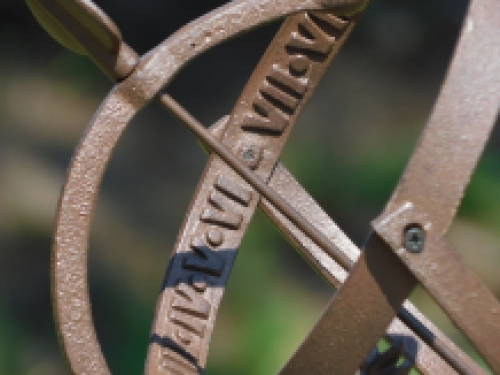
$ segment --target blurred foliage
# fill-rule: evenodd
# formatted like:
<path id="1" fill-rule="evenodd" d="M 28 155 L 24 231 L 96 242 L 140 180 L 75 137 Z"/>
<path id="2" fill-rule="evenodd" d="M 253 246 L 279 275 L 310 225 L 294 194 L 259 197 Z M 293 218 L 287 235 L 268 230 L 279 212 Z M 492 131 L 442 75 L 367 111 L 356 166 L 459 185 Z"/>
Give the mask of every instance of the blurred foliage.
<path id="1" fill-rule="evenodd" d="M 383 208 L 407 161 L 438 92 L 466 6 L 466 1 L 377 0 L 373 3 L 312 98 L 283 154 L 283 162 L 356 244 L 362 245 L 370 220 Z M 87 123 L 111 86 L 89 60 L 63 50 L 44 34 L 21 1 L 3 1 L 0 6 L 0 191 L 0 374 L 53 375 L 69 373 L 57 343 L 50 303 L 50 245 L 57 199 L 71 155 Z M 155 303 L 172 246 L 207 157 L 190 133 L 153 105 L 136 118 L 119 143 L 103 183 L 94 226 L 89 264 L 93 311 L 98 334 L 113 374 L 136 374 L 142 371 Z M 206 374 L 275 374 L 305 336 L 332 295 L 332 290 L 314 273 L 261 214 L 257 213 L 241 248 L 219 314 Z M 167 90 L 207 125 L 229 112 L 278 25 L 273 23 L 214 49 L 186 67 Z M 472 181 L 449 237 L 458 250 L 494 291 L 500 296 L 499 264 L 500 186 L 500 133 L 497 129 Z M 188 21 L 217 6 L 221 1 L 198 0 L 188 6 L 180 0 L 97 1 L 119 25 L 127 42 L 143 54 Z M 421 289 L 414 293 L 414 302 L 461 345 L 468 345 Z"/>

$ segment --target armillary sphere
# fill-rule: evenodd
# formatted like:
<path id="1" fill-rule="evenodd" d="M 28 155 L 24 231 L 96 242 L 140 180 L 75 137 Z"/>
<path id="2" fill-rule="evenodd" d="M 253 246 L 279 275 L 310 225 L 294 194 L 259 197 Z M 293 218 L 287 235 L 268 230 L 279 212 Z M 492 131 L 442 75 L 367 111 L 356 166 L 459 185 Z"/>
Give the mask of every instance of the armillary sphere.
<path id="1" fill-rule="evenodd" d="M 368 5 L 369 0 L 234 0 L 185 26 L 141 58 L 122 40 L 119 30 L 106 14 L 89 0 L 27 0 L 39 20 L 63 45 L 90 56 L 116 83 L 90 123 L 74 155 L 60 201 L 54 241 L 53 290 L 56 319 L 64 350 L 74 374 L 110 374 L 92 324 L 87 282 L 87 248 L 92 215 L 102 176 L 118 139 L 136 113 L 155 99 L 187 125 L 211 154 L 172 254 L 158 302 L 146 363 L 146 374 L 203 374 L 218 308 L 240 243 L 257 205 L 273 220 L 305 257 L 338 291 L 304 342 L 280 371 L 281 375 L 310 374 L 404 374 L 413 366 L 424 374 L 487 374 L 449 340 L 406 299 L 418 283 L 424 287 L 472 343 L 494 373 L 500 374 L 500 303 L 464 263 L 444 237 L 498 115 L 500 98 L 500 2 L 496 0 L 472 0 L 448 74 L 430 119 L 400 181 L 382 213 L 372 223 L 372 230 L 362 252 L 354 246 L 279 162 L 279 154 L 319 80 Z M 210 48 L 242 32 L 282 16 L 287 18 L 262 58 L 230 115 L 223 118 L 208 130 L 163 91 L 175 75 L 186 63 Z M 383 336 L 392 346 L 383 355 L 373 349 Z M 404 365 L 396 365 L 400 356 L 405 358 Z"/>

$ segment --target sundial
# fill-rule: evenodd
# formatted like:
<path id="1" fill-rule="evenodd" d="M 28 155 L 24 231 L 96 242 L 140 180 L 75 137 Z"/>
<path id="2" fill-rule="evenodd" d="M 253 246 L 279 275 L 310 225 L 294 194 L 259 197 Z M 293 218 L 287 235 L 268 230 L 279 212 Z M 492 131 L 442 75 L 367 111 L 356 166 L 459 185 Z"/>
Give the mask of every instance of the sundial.
<path id="1" fill-rule="evenodd" d="M 500 373 L 500 305 L 492 293 L 459 257 L 445 236 L 498 116 L 500 99 L 500 4 L 494 0 L 472 0 L 443 86 L 417 146 L 385 209 L 373 220 L 366 244 L 359 250 L 300 185 L 278 158 L 297 120 L 325 72 L 370 2 L 359 0 L 234 0 L 183 27 L 141 58 L 122 38 L 118 26 L 99 8 L 89 0 L 30 0 L 29 5 L 43 26 L 66 47 L 90 57 L 116 84 L 91 120 L 73 156 L 58 208 L 53 251 L 53 289 L 55 316 L 63 348 L 74 374 L 110 374 L 96 335 L 91 314 L 87 275 L 88 239 L 100 183 L 117 142 L 134 116 L 151 102 L 156 100 L 196 135 L 210 157 L 175 243 L 158 299 L 145 368 L 147 374 L 202 374 L 206 365 L 209 345 L 215 326 L 217 313 L 239 247 L 257 206 L 263 210 L 309 262 L 337 291 L 321 317 L 279 374 L 407 374 L 412 367 L 425 374 L 487 374 L 406 299 L 417 285 L 423 286 L 470 341 L 494 373 Z M 230 38 L 281 17 L 286 19 L 258 64 L 230 114 L 206 128 L 164 91 L 175 75 L 192 59 Z M 385 336 L 391 347 L 384 355 L 373 350 L 378 341 Z"/>

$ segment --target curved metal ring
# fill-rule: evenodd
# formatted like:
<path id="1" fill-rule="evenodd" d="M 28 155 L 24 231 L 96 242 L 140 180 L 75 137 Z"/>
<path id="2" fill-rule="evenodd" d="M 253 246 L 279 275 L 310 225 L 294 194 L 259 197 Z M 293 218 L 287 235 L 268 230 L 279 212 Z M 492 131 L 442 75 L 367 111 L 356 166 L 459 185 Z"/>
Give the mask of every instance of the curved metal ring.
<path id="1" fill-rule="evenodd" d="M 96 337 L 91 316 L 87 279 L 87 253 L 91 222 L 101 179 L 112 152 L 121 134 L 134 115 L 171 81 L 175 74 L 189 61 L 206 50 L 241 32 L 294 12 L 325 9 L 335 7 L 344 12 L 350 12 L 366 2 L 358 0 L 298 0 L 279 2 L 271 0 L 256 1 L 238 0 L 206 15 L 182 28 L 146 56 L 131 75 L 112 90 L 91 122 L 73 158 L 67 179 L 60 200 L 56 226 L 53 256 L 53 280 L 55 311 L 62 343 L 73 373 L 110 374 Z"/>

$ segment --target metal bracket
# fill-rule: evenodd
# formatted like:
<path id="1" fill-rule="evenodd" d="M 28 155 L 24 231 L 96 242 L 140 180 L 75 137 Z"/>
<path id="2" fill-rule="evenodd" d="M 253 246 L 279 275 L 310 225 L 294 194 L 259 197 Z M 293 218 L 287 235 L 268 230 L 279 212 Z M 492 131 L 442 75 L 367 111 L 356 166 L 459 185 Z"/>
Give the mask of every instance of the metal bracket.
<path id="1" fill-rule="evenodd" d="M 393 251 L 446 312 L 457 326 L 462 330 L 496 370 L 500 370 L 500 360 L 498 343 L 500 342 L 500 304 L 492 293 L 468 267 L 461 261 L 460 257 L 444 237 L 435 229 L 427 214 L 410 202 L 406 202 L 393 212 L 381 216 L 373 222 L 373 228 L 378 235 L 383 238 Z M 422 248 L 417 252 L 408 249 L 407 242 L 407 236 L 409 228 L 418 228 L 425 234 Z"/>
<path id="2" fill-rule="evenodd" d="M 353 272 L 365 271 L 365 279 L 372 282 L 366 254 L 357 249 L 278 162 L 279 154 L 298 116 L 332 58 L 349 34 L 368 0 L 346 0 L 234 1 L 188 25 L 141 59 L 123 42 L 119 30 L 107 16 L 89 0 L 27 0 L 41 22 L 61 42 L 78 52 L 88 54 L 112 79 L 120 82 L 104 102 L 75 154 L 61 200 L 54 246 L 54 280 L 56 313 L 65 350 L 75 373 L 109 374 L 93 328 L 86 285 L 86 253 L 93 207 L 101 178 L 114 146 L 131 118 L 154 97 L 193 131 L 212 154 L 209 165 L 194 200 L 165 276 L 165 287 L 160 296 L 146 368 L 148 374 L 178 373 L 187 374 L 202 373 L 217 310 L 237 249 L 257 205 L 261 206 L 321 273 L 335 286 L 340 286 L 359 257 Z M 409 202 L 399 205 L 397 200 L 391 200 L 390 211 L 373 222 L 375 233 L 368 245 L 368 256 L 379 253 L 394 266 L 376 263 L 379 277 L 387 268 L 407 280 L 406 287 L 409 291 L 415 281 L 399 261 L 425 286 L 498 371 L 499 303 L 458 258 L 444 238 L 443 233 L 488 133 L 487 123 L 472 151 L 463 156 L 469 163 L 458 183 L 454 178 L 445 182 L 458 187 L 451 200 L 446 200 L 447 189 L 433 191 L 433 202 L 447 203 L 439 212 L 425 212 Z M 263 22 L 292 13 L 264 56 L 232 114 L 218 123 L 217 138 L 212 135 L 173 99 L 161 91 L 186 62 L 229 37 Z M 368 363 L 368 374 L 398 374 L 408 369 L 393 366 L 394 355 L 411 345 L 408 340 L 399 342 L 392 335 L 403 335 L 421 346 L 412 359 L 418 369 L 432 373 L 484 373 L 481 369 L 450 342 L 408 302 L 397 312 L 406 294 L 393 285 L 391 290 L 397 295 L 396 302 L 381 309 L 377 323 L 379 331 L 371 330 L 371 322 L 362 317 L 372 339 L 378 340 L 394 315 L 399 317 L 390 324 L 387 335 L 394 347 Z M 308 355 L 294 357 L 282 374 L 329 374 L 330 364 L 345 358 L 328 357 L 332 347 L 331 330 L 353 336 L 349 344 L 365 341 L 368 335 L 352 321 L 337 330 L 332 321 L 312 332 Z M 437 122 L 413 165 L 417 171 L 426 164 L 429 151 L 445 155 L 433 142 L 435 136 L 443 143 L 454 137 L 474 138 L 478 133 L 473 129 L 445 129 Z M 358 294 L 359 286 L 347 279 L 346 290 L 339 292 L 339 300 L 350 293 L 356 296 L 343 298 L 348 309 L 337 311 L 334 317 L 356 315 L 356 303 L 374 299 L 384 305 L 384 291 L 376 281 L 372 283 L 375 297 L 366 290 Z M 410 189 L 401 189 L 396 192 L 428 200 L 420 186 L 410 184 Z M 365 352 L 350 357 L 349 369 L 359 366 L 361 357 L 374 345 L 366 345 Z M 461 94 L 458 86 L 450 84 L 445 99 Z M 337 344 L 345 346 L 346 358 L 350 351 L 343 336 L 339 335 Z M 482 14 L 477 5 L 471 15 Z M 476 55 L 469 52 L 464 61 Z M 389 246 L 397 257 L 386 251 Z M 481 323 L 471 318 L 481 316 Z M 462 62 L 458 69 L 468 66 Z"/>

